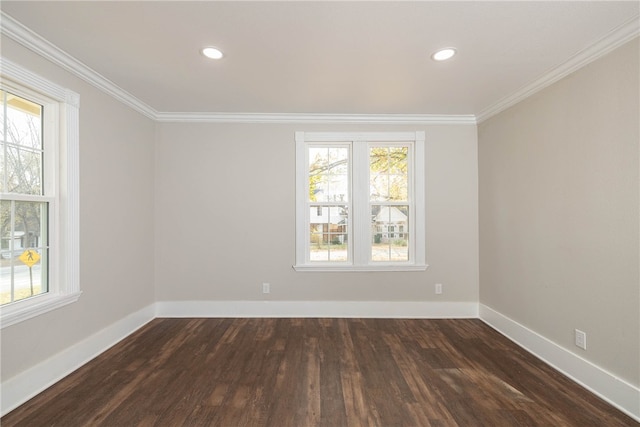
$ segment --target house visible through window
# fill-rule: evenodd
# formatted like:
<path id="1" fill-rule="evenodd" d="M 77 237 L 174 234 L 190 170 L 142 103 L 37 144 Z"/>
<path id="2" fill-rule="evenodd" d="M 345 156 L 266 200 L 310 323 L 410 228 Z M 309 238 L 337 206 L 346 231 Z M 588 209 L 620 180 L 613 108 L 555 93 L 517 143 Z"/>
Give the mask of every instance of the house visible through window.
<path id="1" fill-rule="evenodd" d="M 295 269 L 300 270 L 413 270 L 426 268 L 424 255 L 424 132 L 384 133 L 313 133 L 297 132 L 296 136 L 297 146 L 297 209 L 296 228 L 297 244 Z"/>
<path id="2" fill-rule="evenodd" d="M 73 302 L 79 298 L 78 201 L 78 95 L 49 81 L 5 59 L 0 57 L 0 305 L 0 321 L 2 328 Z"/>

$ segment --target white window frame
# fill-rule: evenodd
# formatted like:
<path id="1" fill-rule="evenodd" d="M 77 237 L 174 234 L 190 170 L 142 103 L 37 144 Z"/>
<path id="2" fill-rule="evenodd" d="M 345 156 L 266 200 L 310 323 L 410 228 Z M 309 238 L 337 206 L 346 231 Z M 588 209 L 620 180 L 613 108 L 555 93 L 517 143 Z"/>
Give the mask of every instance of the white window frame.
<path id="1" fill-rule="evenodd" d="M 308 271 L 313 272 L 328 271 L 424 271 L 428 267 L 425 256 L 425 134 L 422 130 L 414 132 L 296 132 L 296 261 L 293 267 L 296 271 Z M 308 193 L 309 186 L 308 173 L 309 167 L 308 148 L 319 145 L 339 144 L 343 147 L 346 143 L 350 148 L 350 188 L 348 229 L 349 253 L 349 261 L 319 262 L 309 260 L 309 225 L 310 205 Z M 371 261 L 371 234 L 369 188 L 369 147 L 378 145 L 382 143 L 395 143 L 410 145 L 409 190 L 409 251 L 410 257 L 409 261 L 393 261 L 389 262 Z"/>
<path id="2" fill-rule="evenodd" d="M 43 200 L 49 203 L 48 229 L 49 233 L 49 257 L 48 292 L 4 305 L 0 307 L 0 328 L 4 328 L 77 301 L 81 293 L 79 279 L 79 94 L 60 86 L 4 58 L 0 58 L 0 86 L 7 91 L 44 105 L 45 128 L 43 132 L 45 140 L 45 193 Z"/>

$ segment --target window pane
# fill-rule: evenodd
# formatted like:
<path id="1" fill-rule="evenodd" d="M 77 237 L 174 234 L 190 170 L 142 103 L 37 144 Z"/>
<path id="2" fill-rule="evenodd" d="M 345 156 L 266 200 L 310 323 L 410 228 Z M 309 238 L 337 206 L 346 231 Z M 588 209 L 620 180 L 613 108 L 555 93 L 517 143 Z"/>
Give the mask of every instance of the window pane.
<path id="1" fill-rule="evenodd" d="M 42 106 L 20 97 L 6 92 L 0 92 L 0 99 L 2 103 L 0 114 L 0 139 L 1 143 L 0 150 L 0 191 L 39 195 L 42 194 Z"/>
<path id="2" fill-rule="evenodd" d="M 395 206 L 373 205 L 371 213 L 372 217 L 372 248 L 371 257 L 373 261 L 409 261 L 408 245 L 409 241 L 409 229 L 408 206 Z"/>
<path id="3" fill-rule="evenodd" d="M 42 153 L 38 151 L 13 147 L 7 147 L 6 152 L 6 161 L 7 187 L 6 192 L 23 194 L 42 195 Z"/>
<path id="4" fill-rule="evenodd" d="M 20 252 L 13 252 L 11 257 L 7 259 L 5 253 L 0 260 L 0 274 L 2 277 L 2 283 L 0 286 L 0 303 L 4 304 L 21 300 L 48 292 L 46 276 L 46 267 L 44 267 L 48 251 L 28 250 Z M 29 267 L 20 260 L 22 256 L 28 260 L 30 254 L 32 259 L 37 261 Z M 28 255 L 23 255 L 26 251 Z"/>
<path id="5" fill-rule="evenodd" d="M 348 215 L 346 206 L 326 206 L 312 205 L 310 208 L 310 230 L 309 259 L 312 261 L 348 261 L 348 232 L 347 227 Z"/>
<path id="6" fill-rule="evenodd" d="M 10 246 L 11 240 L 11 227 L 12 223 L 11 216 L 12 204 L 13 202 L 9 200 L 0 200 L 0 248 L 2 251 L 2 259 L 7 259 L 11 256 L 5 251 L 9 251 L 13 248 Z"/>
<path id="7" fill-rule="evenodd" d="M 0 140 L 3 144 L 4 143 L 5 139 L 5 118 L 6 92 L 0 90 L 0 106 L 1 104 L 0 111 Z"/>
<path id="8" fill-rule="evenodd" d="M 6 92 L 0 90 L 0 102 L 1 100 L 0 109 L 0 192 L 6 192 L 5 183 L 5 133 L 6 123 L 5 119 L 6 101 Z"/>
<path id="9" fill-rule="evenodd" d="M 7 125 L 6 132 L 7 142 L 41 150 L 42 148 L 42 106 L 39 105 L 20 97 L 7 93 L 6 100 L 6 111 Z"/>
<path id="10" fill-rule="evenodd" d="M 15 235 L 21 234 L 23 248 L 39 248 L 47 246 L 47 241 L 46 224 L 42 222 L 46 217 L 47 204 L 42 202 L 33 202 L 15 201 L 14 231 Z"/>
<path id="11" fill-rule="evenodd" d="M 0 206 L 1 217 L 0 222 L 1 247 L 0 256 L 0 273 L 2 280 L 0 287 L 0 299 L 3 304 L 15 301 L 48 292 L 48 239 L 46 221 L 48 208 L 46 203 L 3 200 Z"/>
<path id="12" fill-rule="evenodd" d="M 349 197 L 349 149 L 345 147 L 309 147 L 309 201 L 340 202 L 348 201 Z"/>
<path id="13" fill-rule="evenodd" d="M 6 192 L 5 185 L 5 153 L 4 144 L 0 144 L 0 192 Z"/>
<path id="14" fill-rule="evenodd" d="M 408 200 L 408 147 L 392 147 L 371 147 L 369 152 L 370 170 L 369 176 L 370 188 L 370 201 L 404 201 Z"/>

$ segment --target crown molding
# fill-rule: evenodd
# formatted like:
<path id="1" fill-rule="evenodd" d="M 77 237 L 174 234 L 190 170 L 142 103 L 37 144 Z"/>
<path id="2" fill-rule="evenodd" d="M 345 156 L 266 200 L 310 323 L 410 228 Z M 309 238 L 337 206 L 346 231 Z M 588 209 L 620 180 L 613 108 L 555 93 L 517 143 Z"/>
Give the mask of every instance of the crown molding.
<path id="1" fill-rule="evenodd" d="M 476 115 L 478 124 L 514 105 L 572 73 L 630 41 L 640 35 L 640 15 L 637 15 L 620 26 L 611 31 L 597 42 L 578 52 L 563 63 L 547 72 L 539 78 L 521 88 L 514 93 L 500 100 Z"/>
<path id="2" fill-rule="evenodd" d="M 377 114 L 294 114 L 254 113 L 176 113 L 162 112 L 157 114 L 156 120 L 160 122 L 220 123 L 256 123 L 295 124 L 299 123 L 312 124 L 316 123 L 349 124 L 403 124 L 432 125 L 437 124 L 441 125 L 452 124 L 476 124 L 475 115 L 438 115 L 404 114 L 389 114 L 385 115 Z"/>
<path id="3" fill-rule="evenodd" d="M 0 33 L 13 40 L 53 63 L 68 71 L 131 108 L 150 118 L 155 120 L 157 113 L 154 109 L 80 61 L 19 22 L 4 12 L 0 12 Z"/>

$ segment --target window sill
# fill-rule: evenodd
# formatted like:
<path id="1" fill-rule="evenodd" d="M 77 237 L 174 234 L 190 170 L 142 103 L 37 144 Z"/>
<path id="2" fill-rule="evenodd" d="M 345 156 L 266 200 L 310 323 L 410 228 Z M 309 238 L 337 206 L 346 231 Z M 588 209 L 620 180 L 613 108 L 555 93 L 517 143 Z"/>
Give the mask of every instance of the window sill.
<path id="1" fill-rule="evenodd" d="M 317 265 L 294 265 L 293 270 L 300 272 L 401 272 L 424 271 L 428 268 L 428 264 L 393 265 L 389 264 L 383 265 L 364 265 L 360 266 L 348 265 L 335 265 L 319 264 Z"/>
<path id="2" fill-rule="evenodd" d="M 37 296 L 21 301 L 9 304 L 0 308 L 0 329 L 7 327 L 56 309 L 68 304 L 75 303 L 79 298 L 82 292 L 78 291 L 70 294 L 56 295 L 48 294 Z"/>

